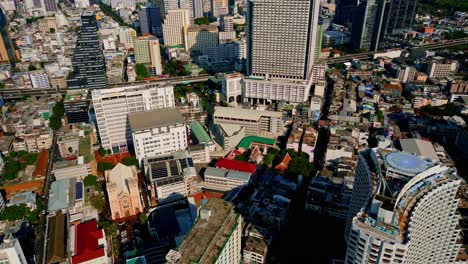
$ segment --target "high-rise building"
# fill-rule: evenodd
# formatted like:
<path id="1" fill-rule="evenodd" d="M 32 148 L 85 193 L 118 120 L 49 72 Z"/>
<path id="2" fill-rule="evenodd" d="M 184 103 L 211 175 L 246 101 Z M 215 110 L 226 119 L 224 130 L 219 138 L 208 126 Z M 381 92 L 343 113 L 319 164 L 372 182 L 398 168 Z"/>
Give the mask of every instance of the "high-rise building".
<path id="1" fill-rule="evenodd" d="M 69 90 L 79 89 L 83 90 L 94 89 L 102 89 L 107 87 L 107 79 L 105 62 L 99 41 L 96 17 L 95 13 L 92 11 L 84 11 L 81 17 L 82 24 L 78 36 L 77 41 L 72 60 L 73 70 L 74 71 L 71 77 L 67 80 Z"/>
<path id="2" fill-rule="evenodd" d="M 18 239 L 15 238 L 10 234 L 4 238 L 2 243 L 0 245 L 0 263 L 27 263 L 26 259 L 21 246 Z"/>
<path id="3" fill-rule="evenodd" d="M 196 15 L 196 11 L 198 12 L 200 11 L 195 9 L 199 9 L 200 5 L 200 1 L 198 0 L 158 0 L 157 3 L 158 6 L 161 6 L 162 14 L 167 14 L 169 10 L 183 9 L 187 9 L 190 20 L 192 23 Z"/>
<path id="4" fill-rule="evenodd" d="M 46 9 L 44 10 L 48 13 L 53 14 L 58 11 L 57 2 L 56 4 L 55 0 L 42 0 L 43 4 L 42 3 L 42 7 Z"/>
<path id="5" fill-rule="evenodd" d="M 184 44 L 184 28 L 190 25 L 189 9 L 176 9 L 174 10 L 168 10 L 166 14 L 165 18 L 163 22 L 163 29 L 164 45 L 169 46 L 175 46 Z"/>
<path id="6" fill-rule="evenodd" d="M 244 99 L 253 99 L 253 102 L 268 103 L 273 101 L 286 100 L 291 97 L 293 102 L 307 102 L 310 89 L 310 76 L 315 54 L 315 47 L 317 40 L 319 1 L 311 0 L 293 0 L 289 1 L 275 0 L 250 0 L 248 4 L 248 13 L 246 17 L 247 25 L 247 77 L 245 81 L 246 91 L 249 90 Z"/>
<path id="7" fill-rule="evenodd" d="M 194 18 L 196 18 L 203 17 L 204 15 L 203 4 L 203 0 L 193 0 L 193 6 Z"/>
<path id="8" fill-rule="evenodd" d="M 138 15 L 140 20 L 140 24 L 141 32 L 144 35 L 149 33 L 158 37 L 162 37 L 163 33 L 162 28 L 161 11 L 161 7 L 157 6 L 150 6 L 142 9 L 138 11 Z"/>
<path id="9" fill-rule="evenodd" d="M 183 117 L 176 108 L 167 108 L 163 109 L 158 109 L 150 111 L 130 113 L 128 117 L 131 129 L 136 158 L 139 160 L 140 164 L 145 157 L 150 157 L 160 155 L 169 154 L 177 151 L 186 149 L 188 145 L 187 138 L 187 128 Z"/>
<path id="10" fill-rule="evenodd" d="M 126 49 L 133 48 L 134 48 L 135 41 L 137 34 L 135 30 L 131 28 L 124 28 L 119 31 L 119 39 L 120 43 L 124 44 Z"/>
<path id="11" fill-rule="evenodd" d="M 461 180 L 452 169 L 420 158 L 409 153 L 385 150 L 369 150 L 360 153 L 355 178 L 347 226 L 348 240 L 348 246 L 345 263 L 454 263 L 461 245 L 457 242 L 460 231 L 457 227 L 459 219 L 456 213 L 459 201 L 457 193 Z"/>
<path id="12" fill-rule="evenodd" d="M 183 263 L 202 263 L 206 264 L 223 263 L 240 263 L 241 259 L 241 240 L 242 224 L 241 226 L 242 217 L 234 211 L 234 205 L 229 202 L 216 198 L 211 198 L 200 210 L 199 218 L 193 227 L 177 250 L 171 250 L 166 256 L 166 260 L 168 264 Z"/>
<path id="13" fill-rule="evenodd" d="M 151 75 L 162 75 L 162 69 L 160 49 L 159 41 L 156 37 L 152 36 L 147 36 L 145 37 L 141 37 L 136 40 L 135 45 L 135 57 L 136 63 L 148 64 Z"/>
<path id="14" fill-rule="evenodd" d="M 229 16 L 226 15 L 222 16 L 221 17 L 221 23 L 220 21 L 221 30 L 227 32 L 234 31 L 234 25 L 233 21 L 234 17 L 233 16 Z"/>
<path id="15" fill-rule="evenodd" d="M 380 41 L 382 41 L 385 34 L 385 16 L 388 11 L 389 5 L 387 4 L 387 0 L 366 0 L 364 1 L 360 1 L 356 8 L 357 12 L 352 19 L 352 26 L 351 33 L 352 31 L 351 42 L 354 48 L 370 50 L 374 51 L 378 49 Z"/>
<path id="16" fill-rule="evenodd" d="M 3 12 L 4 11 L 0 9 L 0 64 L 10 64 L 15 62 L 15 52 L 13 44 L 9 34 L 8 24 L 5 16 Z"/>
<path id="17" fill-rule="evenodd" d="M 404 30 L 410 30 L 414 27 L 416 14 L 415 16 L 417 1 L 415 0 L 390 0 L 390 6 L 388 9 L 390 13 L 387 17 L 385 33 L 388 34 L 395 34 L 400 33 Z"/>
<path id="18" fill-rule="evenodd" d="M 185 50 L 193 54 L 194 53 L 200 53 L 203 48 L 207 48 L 212 47 L 218 45 L 219 41 L 219 34 L 217 26 L 211 25 L 202 25 L 200 26 L 192 26 L 185 28 Z"/>
<path id="19" fill-rule="evenodd" d="M 128 147 L 132 145 L 132 136 L 130 127 L 128 121 L 128 114 L 134 112 L 146 111 L 163 108 L 174 107 L 175 105 L 174 94 L 172 85 L 165 83 L 147 83 L 143 84 L 139 84 L 120 86 L 102 90 L 93 90 L 91 94 L 93 105 L 95 110 L 97 123 L 102 146 L 107 149 L 111 149 L 115 153 L 128 150 Z"/>
<path id="20" fill-rule="evenodd" d="M 229 11 L 228 6 L 228 0 L 210 0 L 211 6 L 211 16 L 217 18 L 218 18 L 224 15 L 228 15 Z"/>

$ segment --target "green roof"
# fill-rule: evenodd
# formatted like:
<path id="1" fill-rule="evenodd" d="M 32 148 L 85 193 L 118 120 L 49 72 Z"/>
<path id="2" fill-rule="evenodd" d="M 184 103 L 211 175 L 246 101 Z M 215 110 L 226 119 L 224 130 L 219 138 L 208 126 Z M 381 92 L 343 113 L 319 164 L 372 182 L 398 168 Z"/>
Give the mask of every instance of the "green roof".
<path id="1" fill-rule="evenodd" d="M 211 143 L 212 141 L 210 137 L 203 127 L 200 122 L 196 121 L 194 121 L 189 124 L 189 126 L 190 128 L 198 142 L 199 143 Z"/>
<path id="2" fill-rule="evenodd" d="M 275 145 L 275 140 L 273 139 L 263 137 L 255 136 L 246 136 L 248 137 L 244 137 L 240 142 L 237 147 L 240 148 L 248 149 L 251 145 L 253 142 L 267 145 Z"/>

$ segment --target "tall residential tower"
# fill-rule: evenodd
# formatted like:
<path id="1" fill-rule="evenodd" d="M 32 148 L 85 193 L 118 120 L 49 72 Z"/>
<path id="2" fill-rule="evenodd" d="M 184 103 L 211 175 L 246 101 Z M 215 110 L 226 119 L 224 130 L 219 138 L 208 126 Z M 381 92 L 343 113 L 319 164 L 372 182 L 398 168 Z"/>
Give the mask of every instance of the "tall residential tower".
<path id="1" fill-rule="evenodd" d="M 74 71 L 71 77 L 67 81 L 69 90 L 73 90 L 78 89 L 82 90 L 97 89 L 102 89 L 107 87 L 107 80 L 105 62 L 99 40 L 97 22 L 95 13 L 92 11 L 84 11 L 81 17 L 82 24 L 78 36 L 77 41 L 72 60 L 73 69 Z"/>

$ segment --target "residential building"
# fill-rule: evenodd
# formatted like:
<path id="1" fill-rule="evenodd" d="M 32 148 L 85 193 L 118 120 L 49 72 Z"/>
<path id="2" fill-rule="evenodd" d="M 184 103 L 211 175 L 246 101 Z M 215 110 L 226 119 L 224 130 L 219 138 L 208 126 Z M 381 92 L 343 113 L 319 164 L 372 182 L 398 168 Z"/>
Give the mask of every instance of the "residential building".
<path id="1" fill-rule="evenodd" d="M 250 102 L 253 106 L 255 103 L 264 104 L 268 104 L 280 101 L 299 103 L 307 102 L 311 87 L 311 82 L 299 82 L 287 80 L 282 80 L 278 79 L 273 81 L 269 80 L 264 80 L 248 77 L 244 79 L 245 92 L 244 93 L 244 102 Z"/>
<path id="2" fill-rule="evenodd" d="M 166 256 L 166 260 L 168 264 L 183 263 L 203 263 L 207 264 L 222 263 L 240 263 L 241 259 L 241 226 L 242 217 L 234 211 L 234 205 L 221 199 L 211 198 L 200 210 L 200 214 L 198 220 L 177 250 L 171 250 Z"/>
<path id="3" fill-rule="evenodd" d="M 106 184 L 106 188 L 109 200 L 112 219 L 114 220 L 136 215 L 143 212 L 143 207 L 141 203 L 139 186 L 138 181 L 137 171 L 135 166 L 126 166 L 120 163 L 119 163 L 111 170 L 105 171 Z"/>
<path id="4" fill-rule="evenodd" d="M 145 158 L 143 164 L 146 179 L 151 192 L 151 196 L 156 200 L 158 204 L 165 203 L 176 200 L 178 200 L 188 195 L 190 191 L 192 178 L 197 175 L 196 174 L 192 158 L 187 151 L 181 151 L 170 154 L 155 156 L 149 158 Z"/>
<path id="5" fill-rule="evenodd" d="M 193 21 L 195 13 L 195 8 L 197 8 L 199 13 L 199 9 L 200 3 L 195 1 L 196 0 L 160 0 L 159 6 L 161 6 L 162 10 L 162 14 L 166 14 L 166 15 L 172 10 L 183 9 L 187 9 L 190 20 L 191 21 Z"/>
<path id="6" fill-rule="evenodd" d="M 218 28 L 213 25 L 204 25 L 200 26 L 190 26 L 185 29 L 185 47 L 186 51 L 193 53 L 201 52 L 203 48 L 207 48 L 218 45 L 219 38 L 218 33 Z"/>
<path id="7" fill-rule="evenodd" d="M 229 32 L 234 31 L 234 24 L 233 19 L 234 21 L 234 16 L 230 16 L 224 15 L 222 16 L 221 17 L 221 23 L 220 21 L 221 30 L 225 32 Z"/>
<path id="8" fill-rule="evenodd" d="M 454 263 L 461 245 L 457 242 L 460 231 L 457 227 L 459 219 L 456 213 L 459 200 L 457 194 L 461 179 L 450 169 L 444 166 L 435 164 L 404 152 L 387 152 L 383 150 L 367 150 L 360 154 L 356 173 L 350 208 L 355 208 L 356 202 L 361 203 L 361 207 L 348 223 L 347 230 L 349 229 L 348 246 L 346 257 L 346 263 L 366 263 L 372 261 L 376 263 L 419 263 L 423 262 L 438 263 Z M 383 161 L 383 171 L 380 170 L 380 163 L 374 163 L 378 160 Z M 435 224 L 433 219 L 437 219 Z"/>
<path id="9" fill-rule="evenodd" d="M 223 75 L 222 84 L 222 92 L 224 96 L 223 100 L 224 100 L 229 103 L 234 102 L 241 103 L 242 101 L 242 83 L 243 75 L 240 73 L 232 73 L 230 74 L 225 74 Z"/>
<path id="10" fill-rule="evenodd" d="M 47 89 L 51 87 L 49 81 L 48 74 L 44 72 L 40 71 L 35 71 L 37 72 L 29 73 L 30 77 L 33 88 L 43 89 Z"/>
<path id="11" fill-rule="evenodd" d="M 98 228 L 98 224 L 96 219 L 94 219 L 89 221 L 82 223 L 75 224 L 70 227 L 70 244 L 71 262 L 72 264 L 83 263 L 96 264 L 105 263 L 109 263 L 109 259 L 107 256 L 107 244 L 105 235 L 103 229 Z"/>
<path id="12" fill-rule="evenodd" d="M 9 30 L 9 25 L 6 17 L 5 17 L 3 9 L 1 10 L 0 11 L 0 64 L 7 64 L 14 63 L 15 61 L 15 51 L 13 43 L 10 37 Z"/>
<path id="13" fill-rule="evenodd" d="M 162 75 L 162 66 L 161 61 L 160 46 L 159 41 L 156 37 L 152 36 L 147 36 L 145 37 L 139 37 L 135 42 L 135 57 L 136 63 L 149 64 L 150 74 L 155 75 Z"/>
<path id="14" fill-rule="evenodd" d="M 120 43 L 124 44 L 125 48 L 130 49 L 130 48 L 134 48 L 135 40 L 137 36 L 137 34 L 135 30 L 131 28 L 124 28 L 119 31 L 119 39 Z"/>
<path id="15" fill-rule="evenodd" d="M 208 167 L 204 173 L 204 181 L 205 187 L 211 190 L 216 190 L 226 192 L 238 187 L 242 186 L 248 182 L 250 178 L 250 173 L 246 172 L 239 171 L 233 170 L 227 170 L 222 168 L 218 168 Z"/>
<path id="16" fill-rule="evenodd" d="M 64 102 L 64 108 L 67 119 L 68 124 L 89 123 L 90 118 L 89 115 L 89 109 L 90 101 L 87 97 L 87 93 L 82 93 L 84 94 L 69 95 L 65 97 Z"/>
<path id="17" fill-rule="evenodd" d="M 246 109 L 238 108 L 220 107 L 216 107 L 213 118 L 214 118 L 214 123 L 220 125 L 228 124 L 235 125 L 239 125 L 245 128 L 245 136 L 259 136 L 264 134 L 277 136 L 282 134 L 284 128 L 282 125 L 282 113 L 278 112 Z"/>
<path id="18" fill-rule="evenodd" d="M 246 18 L 247 26 L 246 30 L 248 50 L 247 75 L 250 75 L 267 79 L 271 78 L 301 80 L 308 80 L 310 77 L 311 68 L 314 62 L 314 53 L 316 42 L 319 6 L 319 1 L 310 1 L 294 0 L 290 1 L 274 0 L 256 0 L 248 2 L 248 14 Z"/>
<path id="19" fill-rule="evenodd" d="M 426 71 L 428 77 L 433 78 L 431 77 L 437 78 L 441 78 L 453 75 L 457 72 L 458 66 L 458 62 L 454 61 L 443 62 L 439 60 L 438 62 L 434 60 L 428 63 Z"/>
<path id="20" fill-rule="evenodd" d="M 243 250 L 243 263 L 248 264 L 261 264 L 266 263 L 267 247 L 267 246 L 266 242 L 262 238 L 255 236 L 248 236 L 246 240 L 244 249 Z"/>
<path id="21" fill-rule="evenodd" d="M 204 17 L 204 12 L 203 7 L 204 1 L 202 0 L 193 0 L 193 8 L 194 18 Z"/>
<path id="22" fill-rule="evenodd" d="M 160 19 L 164 16 L 162 16 L 161 8 L 158 6 L 148 6 L 138 11 L 138 14 L 140 22 L 141 31 L 142 35 L 148 34 L 148 33 L 158 37 L 162 37 L 163 35 L 162 24 L 162 20 Z"/>
<path id="23" fill-rule="evenodd" d="M 11 263 L 26 264 L 27 262 L 21 246 L 18 239 L 14 237 L 10 234 L 5 237 L 0 245 L 0 262 L 6 264 Z"/>
<path id="24" fill-rule="evenodd" d="M 56 2 L 54 1 L 56 0 L 41 0 L 43 8 L 45 8 L 45 10 L 49 15 L 53 15 L 58 11 L 58 7 Z"/>
<path id="25" fill-rule="evenodd" d="M 177 9 L 173 10 L 168 10 L 162 25 L 163 30 L 164 46 L 175 46 L 184 45 L 184 28 L 189 26 L 190 24 L 189 10 L 185 9 Z"/>
<path id="26" fill-rule="evenodd" d="M 229 11 L 228 6 L 228 0 L 210 0 L 211 8 L 211 16 L 217 18 L 219 18 L 224 15 L 228 15 Z"/>
<path id="27" fill-rule="evenodd" d="M 174 107 L 175 105 L 173 87 L 167 83 L 161 83 L 155 84 L 151 82 L 147 83 L 128 85 L 101 90 L 93 90 L 91 94 L 93 105 L 95 109 L 97 123 L 102 146 L 107 149 L 111 149 L 114 153 L 128 150 L 128 146 L 132 144 L 132 136 L 127 117 L 128 114 L 134 112 L 147 111 L 156 109 Z"/>
<path id="28" fill-rule="evenodd" d="M 68 79 L 67 87 L 71 90 L 75 90 L 102 89 L 107 87 L 107 82 L 106 67 L 104 58 L 99 41 L 97 22 L 95 13 L 92 11 L 84 11 L 81 17 L 81 26 L 78 35 L 76 45 L 72 59 L 73 73 Z"/>
<path id="29" fill-rule="evenodd" d="M 187 140 L 187 128 L 183 117 L 176 108 L 165 108 L 150 111 L 129 113 L 128 118 L 132 135 L 136 157 L 140 164 L 145 157 L 149 157 L 166 154 L 186 149 L 188 145 Z"/>

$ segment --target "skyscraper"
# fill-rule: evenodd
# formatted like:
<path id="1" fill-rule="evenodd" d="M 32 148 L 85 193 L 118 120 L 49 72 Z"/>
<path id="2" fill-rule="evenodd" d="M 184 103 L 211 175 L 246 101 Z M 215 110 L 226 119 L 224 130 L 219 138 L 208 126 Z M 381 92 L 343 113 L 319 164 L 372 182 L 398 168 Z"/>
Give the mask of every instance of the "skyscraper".
<path id="1" fill-rule="evenodd" d="M 349 233 L 346 263 L 454 263 L 460 246 L 457 241 L 460 231 L 457 227 L 459 219 L 456 213 L 459 200 L 457 193 L 461 180 L 452 169 L 443 166 L 404 152 L 381 150 L 368 150 L 361 153 L 356 171 L 350 211 L 350 216 L 356 205 L 362 204 L 361 208 L 348 224 L 347 229 Z M 383 168 L 381 173 L 379 167 Z"/>
<path id="2" fill-rule="evenodd" d="M 163 25 L 163 29 L 164 45 L 168 46 L 179 45 L 184 45 L 184 28 L 190 25 L 189 10 L 187 9 L 175 9 L 167 11 L 164 21 Z"/>
<path id="3" fill-rule="evenodd" d="M 13 44 L 9 34 L 7 21 L 2 9 L 0 9 L 0 64 L 7 64 L 14 63 L 15 61 L 15 52 Z"/>
<path id="4" fill-rule="evenodd" d="M 288 1 L 278 0 L 250 0 L 248 4 L 247 25 L 247 77 L 245 81 L 245 99 L 250 99 L 252 103 L 258 102 L 265 103 L 281 100 L 296 102 L 303 102 L 307 101 L 310 89 L 310 79 L 312 66 L 314 61 L 317 38 L 318 23 L 319 1 L 315 0 L 292 0 Z"/>
<path id="5" fill-rule="evenodd" d="M 210 1 L 211 5 L 211 16 L 214 17 L 218 18 L 224 15 L 228 15 L 229 12 L 228 7 L 228 0 L 212 0 Z"/>
<path id="6" fill-rule="evenodd" d="M 352 24 L 351 35 L 352 43 L 354 48 L 370 50 L 374 51 L 378 49 L 380 41 L 382 41 L 385 34 L 385 26 L 386 16 L 389 12 L 388 0 L 365 0 L 359 2 L 356 13 L 353 17 Z"/>
<path id="7" fill-rule="evenodd" d="M 156 5 L 162 6 L 162 10 L 163 10 L 162 14 L 167 14 L 169 10 L 183 9 L 187 9 L 190 20 L 191 21 L 193 22 L 194 17 L 198 17 L 196 15 L 198 11 L 200 5 L 199 0 L 158 0 Z"/>
<path id="8" fill-rule="evenodd" d="M 389 9 L 390 15 L 387 16 L 385 34 L 394 34 L 399 33 L 404 30 L 409 30 L 413 28 L 414 24 L 417 1 L 415 0 L 391 0 Z"/>
<path id="9" fill-rule="evenodd" d="M 92 11 L 84 11 L 81 17 L 82 24 L 78 36 L 77 41 L 72 60 L 73 69 L 74 71 L 72 75 L 67 81 L 69 90 L 79 89 L 83 90 L 94 89 L 102 89 L 107 87 L 107 80 L 105 63 L 103 54 L 99 42 L 98 31 L 95 13 Z"/>
<path id="10" fill-rule="evenodd" d="M 162 37 L 163 33 L 162 31 L 161 8 L 158 6 L 151 6 L 142 9 L 138 11 L 140 22 L 141 31 L 142 35 L 149 33 L 158 37 Z"/>

